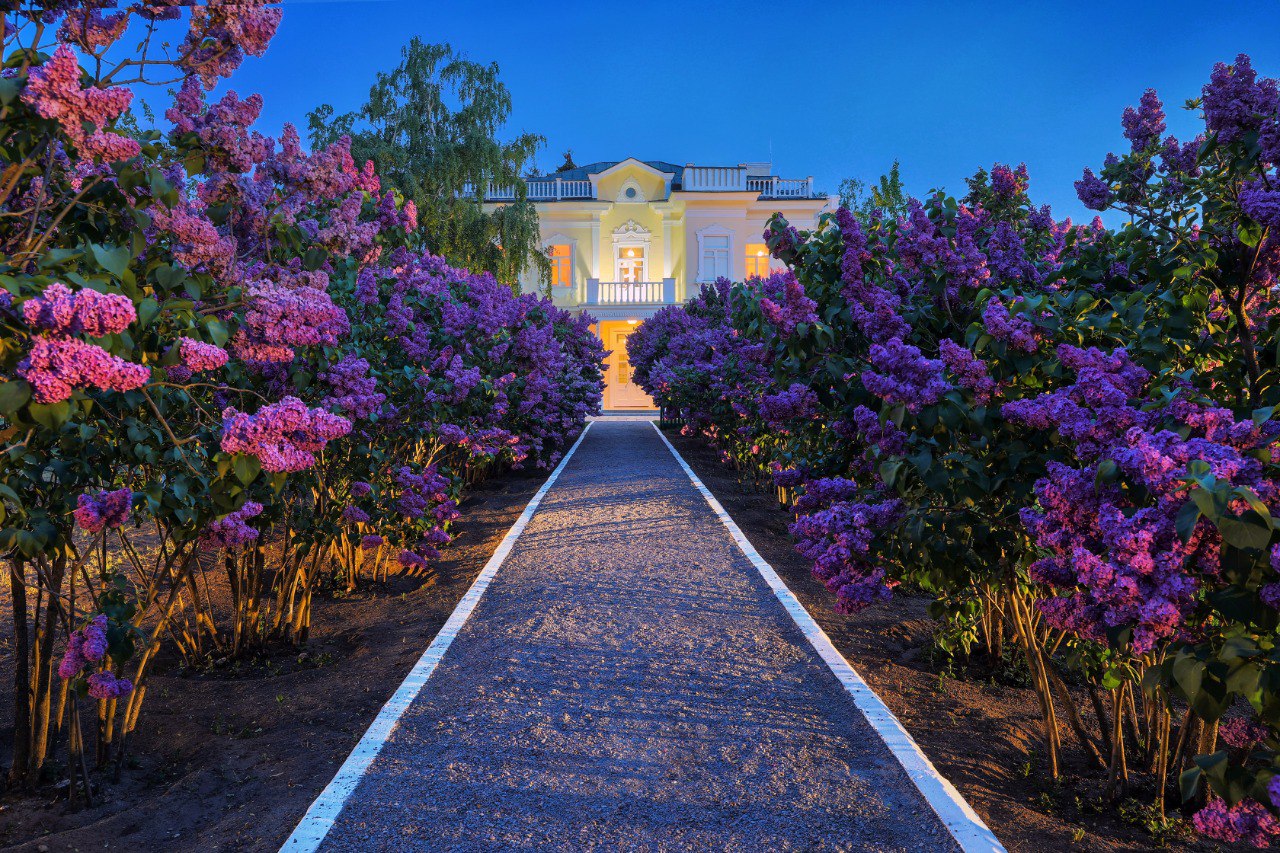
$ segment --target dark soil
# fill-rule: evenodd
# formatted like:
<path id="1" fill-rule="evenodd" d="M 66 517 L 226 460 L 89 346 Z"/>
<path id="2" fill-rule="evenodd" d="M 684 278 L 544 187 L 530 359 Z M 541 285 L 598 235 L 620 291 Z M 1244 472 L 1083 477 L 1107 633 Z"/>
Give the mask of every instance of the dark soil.
<path id="1" fill-rule="evenodd" d="M 433 575 L 426 578 L 394 577 L 347 597 L 316 601 L 311 640 L 304 650 L 284 650 L 255 661 L 230 664 L 203 675 L 159 669 L 152 675 L 139 729 L 131 747 L 134 759 L 117 785 L 98 778 L 100 806 L 71 813 L 52 788 L 38 796 L 0 796 L 0 848 L 36 851 L 119 850 L 144 851 L 276 851 L 439 629 L 545 476 L 509 475 L 473 489 L 466 498 L 456 540 Z M 0 584 L 0 685 L 13 684 L 12 629 L 7 584 Z M 12 732 L 12 708 L 7 689 L 0 707 L 0 760 L 6 768 Z"/>
<path id="2" fill-rule="evenodd" d="M 791 517 L 771 495 L 742 480 L 701 440 L 668 433 L 669 438 L 766 560 L 770 562 L 839 649 L 900 720 L 942 774 L 951 781 L 1010 851 L 1086 850 L 1091 851 L 1133 851 L 1157 848 L 1185 851 L 1216 850 L 1220 847 L 1194 838 L 1187 820 L 1155 833 L 1146 828 L 1151 812 L 1152 790 L 1139 788 L 1134 798 L 1113 806 L 1102 799 L 1105 775 L 1088 770 L 1079 750 L 1065 749 L 1063 782 L 1053 783 L 1043 765 L 1042 726 L 1036 695 L 1008 675 L 976 662 L 966 669 L 935 651 L 935 624 L 927 612 L 929 599 L 898 593 L 888 605 L 874 607 L 850 617 L 833 612 L 831 595 L 811 576 L 809 563 L 795 551 L 786 529 Z M 1063 726 L 1063 741 L 1069 746 L 1073 735 Z"/>

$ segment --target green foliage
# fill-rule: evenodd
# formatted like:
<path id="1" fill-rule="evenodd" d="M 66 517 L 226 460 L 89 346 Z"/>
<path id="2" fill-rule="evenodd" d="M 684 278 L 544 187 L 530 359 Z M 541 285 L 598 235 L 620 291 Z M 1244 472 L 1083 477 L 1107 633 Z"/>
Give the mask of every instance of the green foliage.
<path id="1" fill-rule="evenodd" d="M 401 52 L 402 60 L 393 70 L 379 73 L 364 106 L 357 112 L 338 115 L 330 105 L 321 105 L 307 116 L 311 145 L 317 148 L 349 135 L 353 156 L 358 163 L 372 160 L 383 182 L 417 205 L 421 235 L 430 251 L 472 271 L 487 271 L 514 288 L 521 273 L 534 268 L 548 282 L 551 266 L 541 249 L 537 212 L 529 201 L 522 176 L 545 139 L 538 134 L 522 133 L 507 142 L 497 139 L 511 112 L 511 97 L 495 63 L 481 64 L 456 53 L 448 44 L 428 44 L 415 37 Z M 486 212 L 482 194 L 490 184 L 515 188 L 515 201 Z"/>
<path id="2" fill-rule="evenodd" d="M 907 212 L 908 197 L 900 175 L 900 162 L 895 159 L 888 173 L 881 176 L 876 184 L 869 187 L 864 180 L 850 177 L 841 181 L 839 188 L 840 205 L 853 211 L 861 220 L 866 221 L 876 214 L 891 217 L 901 216 Z"/>

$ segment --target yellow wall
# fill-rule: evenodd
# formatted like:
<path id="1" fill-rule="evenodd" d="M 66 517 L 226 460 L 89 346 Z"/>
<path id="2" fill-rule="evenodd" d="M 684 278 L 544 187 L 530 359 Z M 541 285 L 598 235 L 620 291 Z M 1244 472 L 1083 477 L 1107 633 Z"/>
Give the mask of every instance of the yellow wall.
<path id="1" fill-rule="evenodd" d="M 740 281 L 745 275 L 746 244 L 763 242 L 762 231 L 773 211 L 781 210 L 798 229 L 812 228 L 825 200 L 760 201 L 755 194 L 746 192 L 668 194 L 664 178 L 641 165 L 628 162 L 596 180 L 597 200 L 546 202 L 537 204 L 544 241 L 564 236 L 574 245 L 572 277 L 574 284 L 571 288 L 557 287 L 552 294 L 556 304 L 570 309 L 586 299 L 586 279 L 594 276 L 605 282 L 616 279 L 613 231 L 632 219 L 649 231 L 647 278 L 654 282 L 670 276 L 676 280 L 676 297 L 680 302 L 699 291 L 700 264 L 698 231 L 712 225 L 726 229 L 730 236 L 729 278 Z M 619 193 L 630 178 L 638 184 L 646 200 L 638 203 L 617 202 Z M 526 276 L 522 283 L 526 292 L 542 289 L 535 276 Z M 593 232 L 598 242 L 593 259 Z"/>

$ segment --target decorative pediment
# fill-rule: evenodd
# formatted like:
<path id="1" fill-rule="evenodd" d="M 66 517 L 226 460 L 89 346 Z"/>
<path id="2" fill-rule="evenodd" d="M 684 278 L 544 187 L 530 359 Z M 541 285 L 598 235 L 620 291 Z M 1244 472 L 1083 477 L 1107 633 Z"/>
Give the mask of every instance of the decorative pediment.
<path id="1" fill-rule="evenodd" d="M 616 199 L 617 203 L 642 203 L 648 200 L 643 188 L 637 180 L 633 177 L 629 177 L 619 189 Z"/>
<path id="2" fill-rule="evenodd" d="M 633 219 L 629 219 L 613 231 L 613 241 L 616 245 L 620 243 L 647 244 L 651 241 L 651 232 Z"/>

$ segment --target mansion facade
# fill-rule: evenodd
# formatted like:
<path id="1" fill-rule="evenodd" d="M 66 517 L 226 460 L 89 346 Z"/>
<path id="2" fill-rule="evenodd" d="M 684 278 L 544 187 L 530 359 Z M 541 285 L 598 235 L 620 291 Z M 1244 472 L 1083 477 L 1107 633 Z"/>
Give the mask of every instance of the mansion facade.
<path id="1" fill-rule="evenodd" d="M 696 294 L 701 284 L 723 276 L 735 281 L 769 273 L 773 264 L 761 235 L 770 216 L 779 211 L 798 229 L 812 228 L 821 212 L 835 208 L 832 197 L 814 191 L 813 178 L 785 179 L 772 175 L 769 164 L 744 164 L 730 167 L 685 165 L 631 159 L 598 163 L 528 180 L 528 198 L 537 208 L 543 242 L 552 264 L 551 295 L 556 304 L 575 313 L 585 311 L 598 320 L 595 329 L 610 352 L 604 401 L 605 410 L 652 409 L 653 403 L 632 380 L 624 342 L 637 326 L 665 305 L 679 304 Z M 486 206 L 498 206 L 515 198 L 511 190 L 491 186 L 485 196 Z M 532 272 L 521 283 L 526 291 L 542 291 L 546 285 Z"/>

